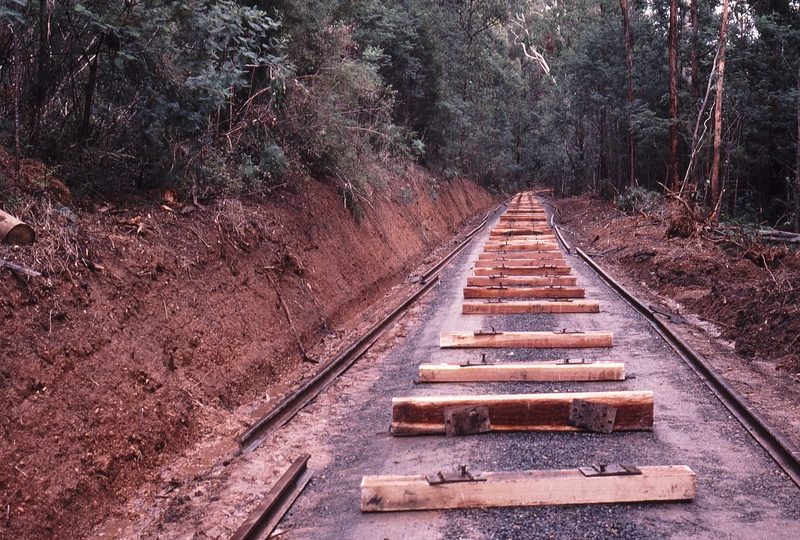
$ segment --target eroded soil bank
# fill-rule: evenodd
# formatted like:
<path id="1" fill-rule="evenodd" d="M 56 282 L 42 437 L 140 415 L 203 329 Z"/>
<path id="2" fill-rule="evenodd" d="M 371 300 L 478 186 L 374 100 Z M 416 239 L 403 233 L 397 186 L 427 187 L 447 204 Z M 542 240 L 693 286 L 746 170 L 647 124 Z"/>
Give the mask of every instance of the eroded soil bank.
<path id="1" fill-rule="evenodd" d="M 163 465 L 203 436 L 202 413 L 211 409 L 231 410 L 274 387 L 292 385 L 306 370 L 296 336 L 307 351 L 415 269 L 432 251 L 452 238 L 469 220 L 492 206 L 492 196 L 465 180 L 434 181 L 426 171 L 408 168 L 388 175 L 383 188 L 370 191 L 359 201 L 364 217 L 356 224 L 335 187 L 305 179 L 297 194 L 287 193 L 257 202 L 224 201 L 181 214 L 179 206 L 161 200 L 145 208 L 113 209 L 77 217 L 56 204 L 39 214 L 37 244 L 20 248 L 0 245 L 0 257 L 44 272 L 43 278 L 23 278 L 3 269 L 0 279 L 0 538 L 81 538 Z"/>

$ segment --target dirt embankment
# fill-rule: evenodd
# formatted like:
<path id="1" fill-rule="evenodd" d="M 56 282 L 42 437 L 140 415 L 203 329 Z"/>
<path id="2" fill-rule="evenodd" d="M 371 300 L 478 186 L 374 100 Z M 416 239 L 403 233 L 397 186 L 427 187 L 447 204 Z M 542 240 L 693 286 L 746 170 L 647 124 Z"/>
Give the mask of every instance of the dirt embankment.
<path id="1" fill-rule="evenodd" d="M 626 215 L 607 203 L 591 198 L 576 198 L 556 202 L 565 226 L 582 239 L 587 250 L 599 255 L 601 263 L 631 277 L 639 285 L 675 302 L 676 307 L 692 313 L 722 328 L 721 337 L 733 343 L 737 354 L 743 359 L 769 362 L 779 369 L 797 373 L 800 367 L 800 252 L 777 245 L 761 245 L 736 236 L 726 239 L 681 218 L 681 208 L 659 208 L 633 216 Z"/>
<path id="2" fill-rule="evenodd" d="M 44 271 L 43 278 L 22 278 L 0 270 L 0 538 L 80 538 L 163 464 L 202 436 L 201 409 L 233 409 L 276 385 L 284 385 L 301 377 L 302 356 L 282 303 L 307 349 L 398 282 L 477 213 L 489 208 L 494 201 L 486 192 L 466 180 L 433 181 L 426 171 L 408 168 L 360 201 L 365 217 L 356 224 L 336 188 L 310 180 L 303 181 L 299 194 L 285 193 L 261 204 L 227 201 L 183 214 L 160 205 L 77 217 L 57 203 L 39 214 L 37 244 L 17 249 L 0 245 L 0 257 Z"/>

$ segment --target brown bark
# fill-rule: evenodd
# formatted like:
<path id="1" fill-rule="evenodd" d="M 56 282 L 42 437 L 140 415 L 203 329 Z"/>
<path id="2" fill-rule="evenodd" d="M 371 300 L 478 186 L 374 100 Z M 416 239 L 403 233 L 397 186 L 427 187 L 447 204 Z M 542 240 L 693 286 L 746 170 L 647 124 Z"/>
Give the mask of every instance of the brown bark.
<path id="1" fill-rule="evenodd" d="M 726 43 L 727 25 L 729 2 L 724 0 L 720 31 L 719 60 L 717 73 L 715 107 L 714 112 L 714 136 L 713 159 L 711 171 L 711 204 L 713 209 L 711 217 L 712 224 L 719 222 L 720 210 L 721 187 L 720 178 L 720 167 L 722 143 L 722 108 L 724 75 L 726 51 Z"/>
<path id="2" fill-rule="evenodd" d="M 670 126 L 669 130 L 670 148 L 670 157 L 667 184 L 673 192 L 679 189 L 679 165 L 678 142 L 678 112 L 679 108 L 678 95 L 678 14 L 678 0 L 670 0 L 670 11 L 668 44 L 669 60 L 669 112 Z"/>
<path id="3" fill-rule="evenodd" d="M 632 109 L 634 100 L 633 67 L 630 32 L 630 20 L 627 0 L 620 0 L 620 5 L 623 16 L 624 43 L 626 52 L 628 85 L 628 94 L 629 108 L 628 112 L 629 130 L 629 186 L 635 186 L 635 151 L 634 136 L 632 122 Z"/>
<path id="4" fill-rule="evenodd" d="M 649 391 L 566 393 L 508 395 L 412 397 L 396 397 L 392 399 L 392 418 L 391 431 L 393 435 L 445 434 L 444 411 L 453 408 L 488 405 L 492 431 L 581 431 L 581 429 L 569 425 L 568 420 L 573 399 L 589 400 L 597 404 L 610 405 L 618 408 L 613 431 L 651 430 L 653 422 L 653 393 Z"/>

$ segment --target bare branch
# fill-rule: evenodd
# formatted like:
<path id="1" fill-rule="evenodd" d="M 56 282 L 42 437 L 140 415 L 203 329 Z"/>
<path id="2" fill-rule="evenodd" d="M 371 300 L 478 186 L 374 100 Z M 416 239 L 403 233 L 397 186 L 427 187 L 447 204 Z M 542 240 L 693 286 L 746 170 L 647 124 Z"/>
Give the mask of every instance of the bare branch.
<path id="1" fill-rule="evenodd" d="M 531 37 L 526 24 L 525 15 L 519 12 L 511 22 L 511 24 L 508 28 L 518 44 L 522 47 L 523 54 L 528 58 L 536 62 L 545 74 L 546 73 L 555 83 L 555 81 L 550 74 L 550 69 L 546 60 L 542 54 L 538 52 L 534 46 L 530 43 Z M 515 31 L 515 26 L 518 27 Z"/>

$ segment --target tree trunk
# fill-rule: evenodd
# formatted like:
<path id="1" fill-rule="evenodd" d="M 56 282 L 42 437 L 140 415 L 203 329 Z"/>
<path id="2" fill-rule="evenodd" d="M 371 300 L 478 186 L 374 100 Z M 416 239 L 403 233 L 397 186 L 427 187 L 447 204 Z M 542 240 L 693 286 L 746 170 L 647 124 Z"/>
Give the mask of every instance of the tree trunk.
<path id="1" fill-rule="evenodd" d="M 628 94 L 629 108 L 628 112 L 629 150 L 629 179 L 628 183 L 629 187 L 635 186 L 635 149 L 632 119 L 632 110 L 634 98 L 633 73 L 633 64 L 631 47 L 630 28 L 630 21 L 627 0 L 620 0 L 620 6 L 622 11 L 623 19 L 624 43 L 626 52 L 628 85 Z"/>
<path id="2" fill-rule="evenodd" d="M 14 106 L 14 128 L 15 150 L 15 172 L 18 180 L 20 178 L 21 170 L 21 154 L 20 131 L 20 73 L 19 50 L 19 33 L 14 28 L 10 26 L 13 42 L 14 68 L 14 92 L 13 96 Z"/>
<path id="3" fill-rule="evenodd" d="M 691 90 L 692 96 L 695 101 L 699 98 L 698 63 L 698 44 L 699 24 L 697 10 L 697 0 L 691 0 L 690 7 L 691 14 L 692 34 L 691 68 Z"/>
<path id="4" fill-rule="evenodd" d="M 715 223 L 719 222 L 721 202 L 720 166 L 722 142 L 722 107 L 726 46 L 727 25 L 729 2 L 724 0 L 720 32 L 719 57 L 716 86 L 716 94 L 714 114 L 714 136 L 713 159 L 711 173 L 711 199 L 712 209 L 711 221 Z"/>
<path id="5" fill-rule="evenodd" d="M 677 191 L 679 184 L 678 126 L 678 52 L 678 0 L 670 0 L 670 13 L 668 46 L 669 52 L 669 110 L 670 126 L 669 130 L 670 146 L 670 158 L 668 176 L 668 184 L 671 190 Z"/>
<path id="6" fill-rule="evenodd" d="M 797 88 L 798 92 L 797 99 L 797 149 L 796 153 L 795 190 L 795 208 L 794 231 L 796 233 L 800 233 L 800 65 L 798 68 L 798 79 Z"/>
<path id="7" fill-rule="evenodd" d="M 84 112 L 81 129 L 81 137 L 84 141 L 89 138 L 91 111 L 94 91 L 96 82 L 96 78 L 98 66 L 98 58 L 99 54 L 95 54 L 94 58 L 89 61 L 89 75 L 86 90 L 86 95 Z"/>
<path id="8" fill-rule="evenodd" d="M 606 139 L 606 134 L 607 130 L 606 123 L 606 107 L 600 107 L 599 132 L 599 162 L 598 173 L 600 181 L 607 181 L 609 178 L 606 156 L 606 148 L 607 144 Z"/>

